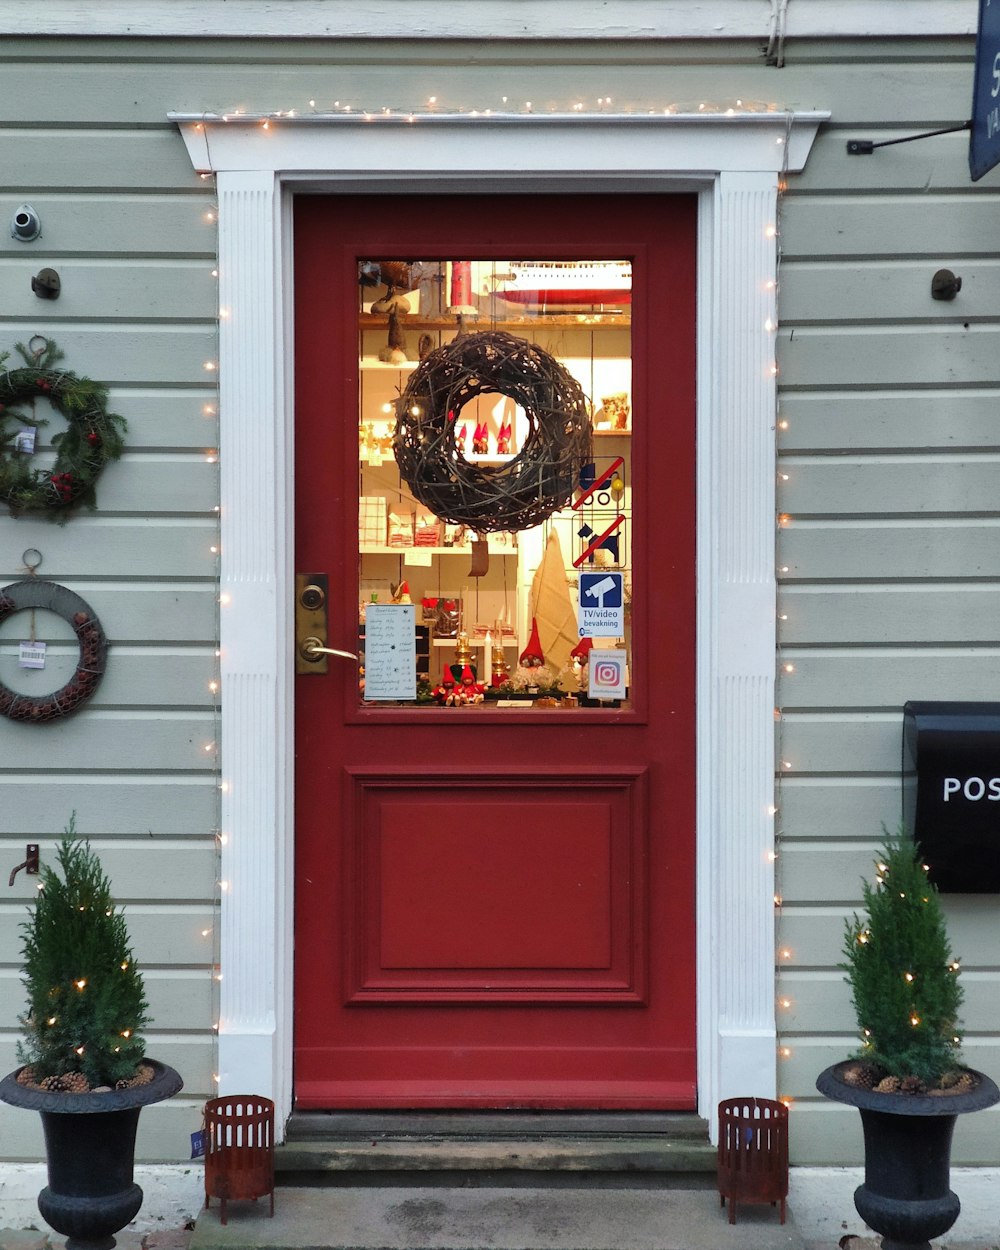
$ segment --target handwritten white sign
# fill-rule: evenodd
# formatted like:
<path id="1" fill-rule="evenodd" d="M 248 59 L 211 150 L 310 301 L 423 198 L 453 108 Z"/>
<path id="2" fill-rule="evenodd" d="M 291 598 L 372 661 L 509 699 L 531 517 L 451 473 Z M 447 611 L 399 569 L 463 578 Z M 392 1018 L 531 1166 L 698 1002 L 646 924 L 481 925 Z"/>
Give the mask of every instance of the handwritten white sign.
<path id="1" fill-rule="evenodd" d="M 364 696 L 366 701 L 391 700 L 413 700 L 416 696 L 416 652 L 415 607 L 411 605 L 384 605 L 368 604 L 365 615 L 365 683 Z"/>

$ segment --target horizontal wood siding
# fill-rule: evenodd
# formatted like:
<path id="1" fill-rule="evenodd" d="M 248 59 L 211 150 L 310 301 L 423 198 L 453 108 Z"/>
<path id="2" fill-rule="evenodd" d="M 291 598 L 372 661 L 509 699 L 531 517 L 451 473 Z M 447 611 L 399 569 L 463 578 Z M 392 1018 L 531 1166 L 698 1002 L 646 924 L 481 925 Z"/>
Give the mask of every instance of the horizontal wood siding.
<path id="1" fill-rule="evenodd" d="M 7 173 L 0 232 L 0 321 L 3 345 L 48 332 L 66 352 L 66 366 L 109 383 L 112 407 L 129 419 L 128 452 L 100 481 L 100 510 L 59 527 L 37 519 L 3 520 L 3 580 L 19 577 L 20 552 L 32 545 L 44 552 L 43 572 L 91 601 L 112 641 L 108 674 L 97 697 L 76 719 L 37 729 L 7 725 L 0 757 L 5 862 L 17 863 L 26 839 L 42 839 L 44 855 L 71 811 L 97 842 L 124 898 L 155 1014 L 152 1048 L 183 1071 L 184 1097 L 143 1117 L 139 1148 L 144 1157 L 180 1159 L 212 1083 L 216 898 L 215 700 L 217 480 L 213 375 L 216 343 L 212 185 L 194 175 L 168 111 L 372 108 L 479 110 L 533 101 L 534 111 L 596 106 L 611 91 L 615 111 L 736 104 L 832 110 L 803 174 L 789 177 L 780 217 L 779 629 L 778 820 L 779 941 L 777 962 L 780 1092 L 793 1099 L 792 1151 L 797 1163 L 858 1162 L 858 1117 L 815 1096 L 814 1074 L 853 1045 L 853 1023 L 838 963 L 844 918 L 857 906 L 882 825 L 898 820 L 900 713 L 905 698 L 986 698 L 1000 688 L 1000 212 L 1000 171 L 971 185 L 961 133 L 847 157 L 847 138 L 891 139 L 965 120 L 970 103 L 972 42 L 969 38 L 787 39 L 784 68 L 766 64 L 762 40 L 374 41 L 14 38 L 6 40 L 0 141 Z M 1000 920 L 995 898 L 947 899 L 955 948 L 966 957 L 968 1058 L 1000 1077 Z M 17 930 L 32 888 L 22 875 L 0 907 L 0 1061 L 12 1064 L 17 1022 Z M 956 1135 L 955 1162 L 1000 1164 L 996 1114 L 966 1117 Z M 41 1149 L 33 1119 L 0 1109 L 5 1155 L 31 1158 Z M 43 236 L 27 246 L 9 238 L 5 221 L 22 200 L 40 211 Z M 60 270 L 64 293 L 50 305 L 32 295 L 29 278 L 46 264 Z M 943 266 L 963 277 L 962 293 L 950 304 L 930 299 L 931 275 Z M 56 642 L 54 665 L 72 650 Z"/>
<path id="2" fill-rule="evenodd" d="M 816 1096 L 815 1075 L 858 1045 L 849 991 L 838 968 L 845 921 L 860 906 L 862 878 L 870 875 L 883 832 L 899 825 L 902 706 L 909 699 L 991 699 L 1000 691 L 1000 273 L 997 261 L 1000 181 L 996 170 L 975 185 L 968 178 L 966 134 L 956 134 L 885 148 L 863 158 L 846 154 L 847 138 L 895 139 L 966 119 L 971 95 L 971 64 L 942 63 L 940 74 L 924 61 L 950 49 L 931 43 L 909 59 L 882 63 L 883 45 L 856 44 L 850 76 L 869 79 L 865 95 L 839 109 L 816 143 L 804 174 L 791 178 L 781 206 L 777 561 L 779 577 L 777 876 L 780 906 L 777 968 L 780 1092 L 792 1100 L 792 1151 L 798 1163 L 856 1163 L 862 1154 L 858 1117 Z M 949 896 L 944 901 L 954 951 L 964 959 L 966 1061 L 1000 1076 L 1000 913 L 995 896 Z M 1000 1165 L 999 1116 L 992 1112 L 964 1119 L 955 1135 L 954 1161 Z M 951 303 L 932 299 L 931 278 L 942 267 L 962 277 L 962 291 Z M 816 107 L 827 106 L 827 74 L 840 79 L 840 67 L 817 65 Z M 935 97 L 924 96 L 919 85 L 928 71 Z"/>
<path id="3" fill-rule="evenodd" d="M 218 485 L 216 394 L 211 370 L 217 351 L 216 232 L 212 188 L 194 175 L 179 137 L 147 95 L 147 68 L 122 48 L 115 64 L 82 62 L 70 42 L 24 61 L 4 59 L 18 85 L 4 94 L 0 133 L 7 171 L 0 242 L 0 351 L 40 333 L 56 340 L 67 368 L 110 386 L 109 408 L 128 420 L 127 451 L 98 482 L 98 511 L 74 517 L 64 527 L 34 516 L 1 520 L 0 585 L 21 577 L 21 552 L 34 546 L 44 555 L 39 573 L 82 595 L 98 615 L 110 642 L 107 672 L 95 698 L 74 717 L 39 727 L 0 723 L 0 789 L 5 797 L 0 842 L 6 869 L 21 861 L 26 840 L 40 841 L 43 861 L 52 863 L 55 841 L 72 813 L 97 848 L 126 915 L 151 1007 L 150 1053 L 179 1068 L 186 1085 L 181 1097 L 141 1117 L 139 1157 L 177 1161 L 189 1154 L 188 1134 L 200 1124 L 202 1102 L 214 1091 L 216 997 L 218 788 L 216 681 Z M 36 885 L 22 873 L 0 901 L 0 1071 L 12 1068 L 24 997 L 18 972 L 19 930 Z M 40 611 L 36 627 L 51 647 L 45 674 L 19 674 L 10 653 L 27 619 L 20 613 L 0 626 L 0 673 L 8 685 L 45 692 L 66 679 L 77 650 L 65 622 Z M 42 1153 L 36 1118 L 3 1107 L 0 1132 L 5 1157 L 30 1158 Z M 28 245 L 11 238 L 6 224 L 21 201 L 34 205 L 42 221 L 41 237 Z M 41 302 L 31 290 L 31 277 L 47 264 L 59 272 L 63 286 L 58 302 Z M 38 455 L 45 458 L 62 419 L 38 406 L 36 415 L 46 418 Z M 157 110 L 155 125 L 137 119 L 125 96 Z"/>

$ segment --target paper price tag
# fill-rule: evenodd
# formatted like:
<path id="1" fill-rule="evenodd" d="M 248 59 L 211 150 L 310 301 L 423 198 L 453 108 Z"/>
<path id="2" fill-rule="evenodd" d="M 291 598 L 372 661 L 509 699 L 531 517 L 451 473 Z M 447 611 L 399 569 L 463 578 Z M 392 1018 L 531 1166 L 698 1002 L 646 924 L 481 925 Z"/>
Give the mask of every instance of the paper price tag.
<path id="1" fill-rule="evenodd" d="M 19 667 L 29 669 L 44 669 L 45 665 L 46 644 L 42 642 L 21 641 L 19 647 Z"/>
<path id="2" fill-rule="evenodd" d="M 33 454 L 35 450 L 36 430 L 34 427 L 27 427 L 17 431 L 14 441 L 14 451 L 29 455 Z"/>

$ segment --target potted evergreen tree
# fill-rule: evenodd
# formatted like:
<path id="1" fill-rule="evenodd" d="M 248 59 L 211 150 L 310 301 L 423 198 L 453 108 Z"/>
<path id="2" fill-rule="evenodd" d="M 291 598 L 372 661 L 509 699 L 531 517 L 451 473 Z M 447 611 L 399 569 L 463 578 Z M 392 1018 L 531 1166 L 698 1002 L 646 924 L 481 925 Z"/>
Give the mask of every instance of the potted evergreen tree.
<path id="1" fill-rule="evenodd" d="M 949 1187 L 951 1139 L 957 1115 L 986 1107 L 1000 1100 L 1000 1091 L 990 1078 L 961 1065 L 959 1011 L 963 997 L 959 961 L 953 957 L 936 888 L 930 883 L 917 846 L 902 835 L 889 839 L 876 865 L 875 883 L 863 882 L 865 913 L 846 922 L 843 969 L 850 987 L 860 1033 L 861 1048 L 851 1059 L 828 1068 L 818 1077 L 817 1088 L 827 1097 L 860 1108 L 865 1144 L 865 1182 L 854 1192 L 856 1209 L 869 1226 L 883 1235 L 884 1250 L 930 1250 L 928 1239 L 942 1235 L 956 1222 L 960 1201 Z"/>
<path id="2" fill-rule="evenodd" d="M 61 874 L 43 865 L 36 904 L 22 927 L 23 978 L 29 999 L 17 1054 L 23 1065 L 0 1082 L 0 1100 L 41 1113 L 47 1155 L 49 1184 L 39 1193 L 39 1212 L 56 1231 L 67 1235 L 74 1250 L 108 1250 L 115 1245 L 113 1235 L 137 1215 L 144 1195 L 132 1179 L 135 1139 L 140 1107 L 169 1097 L 183 1086 L 176 1071 L 145 1056 L 142 1032 L 149 1020 L 143 982 L 130 945 L 124 915 L 115 904 L 97 854 L 77 836 L 72 818 L 56 853 Z"/>

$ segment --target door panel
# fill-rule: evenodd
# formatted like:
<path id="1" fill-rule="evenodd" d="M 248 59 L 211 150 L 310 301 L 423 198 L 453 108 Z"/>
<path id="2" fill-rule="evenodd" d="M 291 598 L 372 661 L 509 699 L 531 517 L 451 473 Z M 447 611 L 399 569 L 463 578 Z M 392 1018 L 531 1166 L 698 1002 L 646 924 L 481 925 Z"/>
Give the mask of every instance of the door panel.
<path id="1" fill-rule="evenodd" d="M 687 196 L 298 197 L 295 208 L 296 568 L 328 574 L 329 647 L 353 652 L 359 630 L 359 501 L 369 488 L 357 466 L 367 404 L 378 387 L 404 387 L 408 363 L 397 378 L 369 360 L 372 315 L 359 310 L 358 264 L 376 258 L 490 262 L 514 255 L 549 263 L 629 259 L 633 276 L 630 305 L 602 311 L 612 341 L 629 321 L 632 426 L 594 449 L 600 477 L 603 451 L 621 446 L 628 469 L 631 608 L 628 700 L 585 707 L 420 706 L 405 700 L 374 705 L 359 694 L 357 664 L 339 657 L 296 679 L 296 812 L 295 1097 L 298 1106 L 694 1107 L 695 1092 L 694 877 L 694 485 L 695 199 Z M 468 556 L 435 548 L 434 569 L 377 546 L 374 569 L 455 582 L 468 609 L 516 568 L 518 605 L 526 603 L 529 535 L 519 535 L 493 560 L 493 581 L 470 582 Z M 571 356 L 587 315 L 545 312 L 530 332 L 555 355 Z M 583 515 L 567 507 L 559 524 L 584 568 L 601 523 L 577 541 Z M 432 680 L 452 656 L 451 644 L 429 641 Z M 445 341 L 442 324 L 422 308 L 412 319 Z M 521 610 L 515 649 L 528 642 Z M 600 392 L 600 361 L 590 371 Z"/>
<path id="2" fill-rule="evenodd" d="M 354 776 L 358 817 L 344 825 L 354 832 L 344 860 L 348 1002 L 448 1002 L 491 1003 L 642 1002 L 645 983 L 646 908 L 644 770 L 628 773 L 522 779 L 514 798 L 507 786 L 479 784 L 459 775 L 442 778 Z"/>

